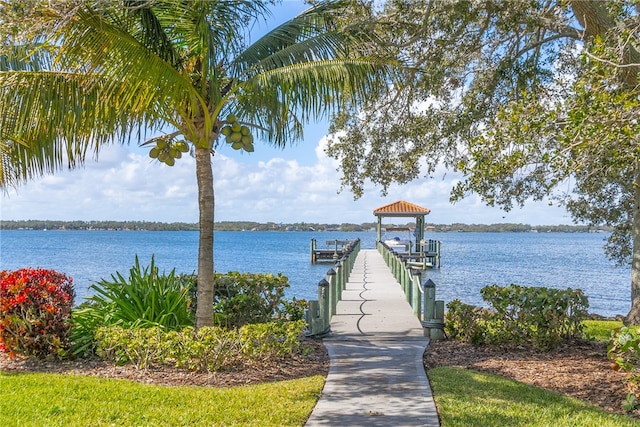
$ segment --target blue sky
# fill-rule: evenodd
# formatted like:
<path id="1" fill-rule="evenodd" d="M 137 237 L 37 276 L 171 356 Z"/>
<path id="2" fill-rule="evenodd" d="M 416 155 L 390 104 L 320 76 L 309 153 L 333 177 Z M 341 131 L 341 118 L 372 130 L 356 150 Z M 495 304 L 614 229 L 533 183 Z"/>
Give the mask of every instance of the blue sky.
<path id="1" fill-rule="evenodd" d="M 216 221 L 226 221 L 350 223 L 373 222 L 375 218 L 372 213 L 375 208 L 401 199 L 432 209 L 427 222 L 440 224 L 459 223 L 488 224 L 506 222 L 536 225 L 571 224 L 571 219 L 563 209 L 544 202 L 530 203 L 523 208 L 506 213 L 498 209 L 485 207 L 475 195 L 453 205 L 449 201 L 449 191 L 461 177 L 450 171 L 442 170 L 431 179 L 423 178 L 402 186 L 393 186 L 386 197 L 382 197 L 378 188 L 367 184 L 364 197 L 356 201 L 348 190 L 340 191 L 340 175 L 337 162 L 325 155 L 323 150 L 328 124 L 323 121 L 306 125 L 304 141 L 284 149 L 277 149 L 257 141 L 255 153 L 236 152 L 226 145 L 216 153 L 213 162 L 216 203 Z M 39 219 L 44 220 L 130 220 L 172 222 L 198 222 L 197 193 L 194 160 L 186 155 L 172 167 L 150 161 L 147 150 L 133 144 L 104 147 L 98 161 L 89 160 L 81 169 L 61 172 L 34 180 L 1 196 L 0 215 L 3 220 Z M 284 0 L 266 25 L 275 25 L 304 10 L 305 6 L 301 0 Z"/>

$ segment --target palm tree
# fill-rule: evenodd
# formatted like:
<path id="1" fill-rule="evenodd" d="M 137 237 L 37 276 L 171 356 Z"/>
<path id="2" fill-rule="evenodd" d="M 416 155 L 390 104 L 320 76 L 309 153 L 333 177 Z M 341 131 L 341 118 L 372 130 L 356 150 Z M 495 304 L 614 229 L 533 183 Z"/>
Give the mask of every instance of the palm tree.
<path id="1" fill-rule="evenodd" d="M 390 67 L 384 62 L 363 54 L 372 37 L 359 26 L 337 27 L 334 13 L 351 5 L 349 1 L 324 1 L 268 33 L 250 46 L 246 42 L 251 24 L 268 14 L 267 0 L 124 0 L 119 3 L 96 0 L 76 5 L 62 13 L 48 10 L 52 17 L 40 26 L 45 29 L 35 50 L 24 44 L 13 45 L 13 53 L 0 59 L 0 186 L 17 185 L 30 178 L 83 163 L 88 152 L 98 153 L 105 144 L 135 140 L 151 148 L 150 155 L 169 166 L 187 150 L 195 157 L 199 204 L 198 298 L 196 328 L 212 324 L 214 256 L 214 194 L 212 156 L 223 141 L 232 143 L 235 149 L 253 150 L 253 137 L 282 147 L 302 137 L 303 124 L 312 118 L 330 113 L 344 103 L 358 103 L 372 85 L 383 84 Z"/>

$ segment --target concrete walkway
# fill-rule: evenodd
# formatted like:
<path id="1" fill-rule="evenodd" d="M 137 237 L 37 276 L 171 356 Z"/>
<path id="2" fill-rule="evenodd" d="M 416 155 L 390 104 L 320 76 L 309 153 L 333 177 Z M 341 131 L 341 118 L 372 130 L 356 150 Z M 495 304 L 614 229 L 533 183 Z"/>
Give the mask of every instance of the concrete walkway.
<path id="1" fill-rule="evenodd" d="M 428 343 L 428 339 L 424 338 L 421 323 L 414 315 L 400 286 L 378 252 L 372 249 L 361 250 L 356 259 L 354 267 L 331 322 L 331 335 L 323 340 L 331 360 L 329 373 L 321 397 L 306 424 L 307 427 L 326 426 L 440 426 L 429 383 L 423 368 L 422 355 Z"/>

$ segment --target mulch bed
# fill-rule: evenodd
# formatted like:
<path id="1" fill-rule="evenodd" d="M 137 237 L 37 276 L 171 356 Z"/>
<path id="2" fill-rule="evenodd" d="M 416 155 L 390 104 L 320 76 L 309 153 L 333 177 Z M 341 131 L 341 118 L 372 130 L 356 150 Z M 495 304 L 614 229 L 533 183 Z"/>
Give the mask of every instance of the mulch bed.
<path id="1" fill-rule="evenodd" d="M 277 360 L 254 364 L 250 366 L 242 366 L 232 371 L 214 372 L 194 372 L 163 366 L 146 369 L 136 369 L 133 365 L 118 366 L 97 359 L 87 360 L 44 361 L 21 358 L 9 359 L 6 354 L 0 352 L 0 371 L 9 372 L 46 372 L 73 375 L 83 375 L 109 378 L 126 379 L 143 383 L 174 386 L 200 386 L 221 387 L 256 384 L 268 382 L 301 378 L 314 375 L 327 375 L 329 368 L 329 356 L 321 340 L 306 340 L 304 346 L 308 348 L 307 354 L 281 360 Z"/>

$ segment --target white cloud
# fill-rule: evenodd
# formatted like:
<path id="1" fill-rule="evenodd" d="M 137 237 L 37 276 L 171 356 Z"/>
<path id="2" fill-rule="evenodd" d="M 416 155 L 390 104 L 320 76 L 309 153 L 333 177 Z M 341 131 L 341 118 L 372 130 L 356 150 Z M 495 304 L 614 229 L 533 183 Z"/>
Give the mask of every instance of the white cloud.
<path id="1" fill-rule="evenodd" d="M 285 222 L 358 223 L 376 221 L 371 211 L 380 206 L 398 200 L 406 200 L 433 210 L 426 221 L 437 223 L 478 223 L 519 222 L 533 224 L 557 224 L 570 222 L 564 210 L 539 203 L 508 213 L 485 207 L 475 195 L 453 205 L 449 201 L 449 191 L 459 177 L 452 173 L 438 173 L 434 179 L 420 179 L 403 186 L 393 185 L 387 197 L 381 197 L 377 188 L 368 185 L 362 198 L 356 202 L 349 191 L 338 192 L 340 184 L 337 162 L 324 154 L 325 141 L 323 137 L 314 145 L 308 144 L 307 150 L 314 149 L 316 161 L 304 166 L 297 161 L 277 157 L 267 161 L 257 161 L 251 156 L 231 156 L 219 151 L 213 160 L 216 207 L 216 221 L 244 220 L 262 222 Z M 194 159 L 185 156 L 170 167 L 151 161 L 142 150 L 120 146 L 109 146 L 102 151 L 98 162 L 91 161 L 83 168 L 37 179 L 1 197 L 2 219 L 99 220 L 132 220 L 197 222 L 198 214 Z"/>

